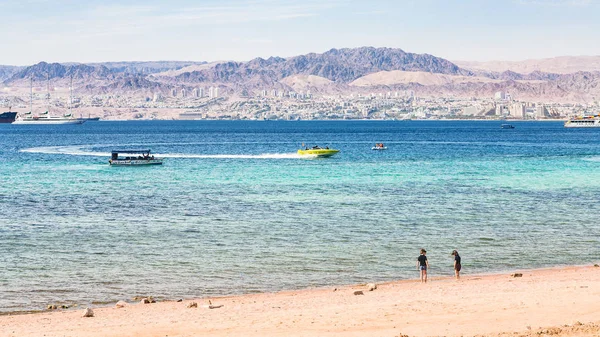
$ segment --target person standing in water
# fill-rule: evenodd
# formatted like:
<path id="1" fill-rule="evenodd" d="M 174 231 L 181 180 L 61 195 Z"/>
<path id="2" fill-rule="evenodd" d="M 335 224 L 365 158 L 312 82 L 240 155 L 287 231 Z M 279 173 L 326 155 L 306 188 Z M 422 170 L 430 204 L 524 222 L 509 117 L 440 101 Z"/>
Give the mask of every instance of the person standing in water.
<path id="1" fill-rule="evenodd" d="M 460 278 L 461 262 L 461 258 L 457 251 L 458 250 L 453 250 L 451 254 L 453 257 L 454 255 L 454 266 L 455 276 L 457 280 Z"/>
<path id="2" fill-rule="evenodd" d="M 420 250 L 420 255 L 417 259 L 417 269 L 420 270 L 420 275 L 422 284 L 427 282 L 427 277 L 428 261 L 426 256 L 426 252 L 425 248 Z"/>

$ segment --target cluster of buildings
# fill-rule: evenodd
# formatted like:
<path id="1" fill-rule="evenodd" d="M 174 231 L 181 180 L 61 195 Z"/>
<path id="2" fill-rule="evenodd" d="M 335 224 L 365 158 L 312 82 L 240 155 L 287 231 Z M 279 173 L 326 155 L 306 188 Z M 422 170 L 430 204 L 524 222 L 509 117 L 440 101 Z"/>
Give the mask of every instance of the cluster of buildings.
<path id="1" fill-rule="evenodd" d="M 171 98 L 181 98 L 183 99 L 191 97 L 192 98 L 203 98 L 207 97 L 211 99 L 219 97 L 219 87 L 212 86 L 207 89 L 206 92 L 204 88 L 197 88 L 189 89 L 183 88 L 179 89 L 175 88 L 171 89 Z M 155 102 L 160 102 L 164 100 L 163 94 L 159 93 L 154 93 L 152 101 Z"/>
<path id="2" fill-rule="evenodd" d="M 208 88 L 183 88 L 173 89 L 166 95 L 162 92 L 154 93 L 151 97 L 143 95 L 81 95 L 73 98 L 73 102 L 78 111 L 87 114 L 87 107 L 98 110 L 117 120 L 123 111 L 135 112 L 135 115 L 125 115 L 121 118 L 162 119 L 250 119 L 258 120 L 271 119 L 293 120 L 328 119 L 518 119 L 564 119 L 571 116 L 600 113 L 600 104 L 566 104 L 520 101 L 516 100 L 508 93 L 500 91 L 488 98 L 462 97 L 419 97 L 411 90 L 380 92 L 316 95 L 309 90 L 301 91 L 274 89 L 265 89 L 252 93 L 245 93 L 235 96 L 231 93 L 221 94 L 218 86 L 212 86 Z M 65 107 L 66 98 L 53 96 L 52 106 Z M 20 97 L 22 108 L 27 110 L 29 97 Z M 40 105 L 43 98 L 36 93 L 33 100 Z M 7 107 L 9 99 L 0 95 L 0 103 L 4 101 Z M 10 105 L 15 107 L 13 96 Z"/>

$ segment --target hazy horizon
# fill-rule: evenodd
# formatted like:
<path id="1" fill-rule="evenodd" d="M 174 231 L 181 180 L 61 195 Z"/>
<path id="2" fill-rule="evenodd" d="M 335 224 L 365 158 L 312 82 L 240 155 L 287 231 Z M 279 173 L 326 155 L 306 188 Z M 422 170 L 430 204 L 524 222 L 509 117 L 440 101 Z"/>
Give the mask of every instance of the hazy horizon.
<path id="1" fill-rule="evenodd" d="M 104 1 L 92 0 L 84 4 L 67 0 L 48 1 L 44 0 L 9 1 L 0 2 L 0 12 L 9 13 L 11 29 L 0 31 L 0 39 L 9 51 L 0 56 L 0 64 L 21 66 L 34 64 L 41 61 L 66 63 L 141 62 L 161 60 L 188 60 L 212 62 L 224 60 L 245 61 L 258 57 L 267 58 L 273 56 L 288 57 L 310 53 L 321 53 L 334 48 L 354 48 L 364 46 L 399 48 L 412 53 L 425 53 L 455 61 L 516 61 L 563 56 L 600 56 L 600 45 L 594 43 L 600 23 L 595 19 L 600 12 L 600 2 L 596 0 L 520 0 L 486 1 L 469 0 L 458 3 L 439 1 L 393 1 L 375 0 L 368 4 L 355 0 L 334 0 L 326 2 L 313 0 L 250 0 L 204 1 L 200 4 L 187 0 L 174 0 L 167 5 L 156 0 L 142 2 L 137 0 L 124 6 L 113 0 Z"/>

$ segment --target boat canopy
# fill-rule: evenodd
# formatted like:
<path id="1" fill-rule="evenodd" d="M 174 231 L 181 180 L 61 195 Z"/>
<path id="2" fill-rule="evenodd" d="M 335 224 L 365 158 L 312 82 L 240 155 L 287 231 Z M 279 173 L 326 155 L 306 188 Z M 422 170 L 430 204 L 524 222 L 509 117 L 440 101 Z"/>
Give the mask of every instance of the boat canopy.
<path id="1" fill-rule="evenodd" d="M 127 153 L 131 154 L 142 153 L 149 153 L 152 151 L 148 149 L 146 150 L 112 150 L 111 152 L 112 154 Z"/>

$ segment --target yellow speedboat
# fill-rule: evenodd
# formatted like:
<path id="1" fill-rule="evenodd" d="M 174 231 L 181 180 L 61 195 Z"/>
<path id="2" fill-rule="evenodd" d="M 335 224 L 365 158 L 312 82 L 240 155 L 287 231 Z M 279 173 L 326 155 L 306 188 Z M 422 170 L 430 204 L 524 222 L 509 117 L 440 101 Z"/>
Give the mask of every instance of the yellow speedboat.
<path id="1" fill-rule="evenodd" d="M 297 153 L 302 156 L 320 157 L 324 158 L 325 157 L 330 157 L 334 155 L 340 151 L 338 150 L 326 148 L 325 149 L 317 147 L 312 147 L 314 148 L 306 149 L 299 149 Z"/>

